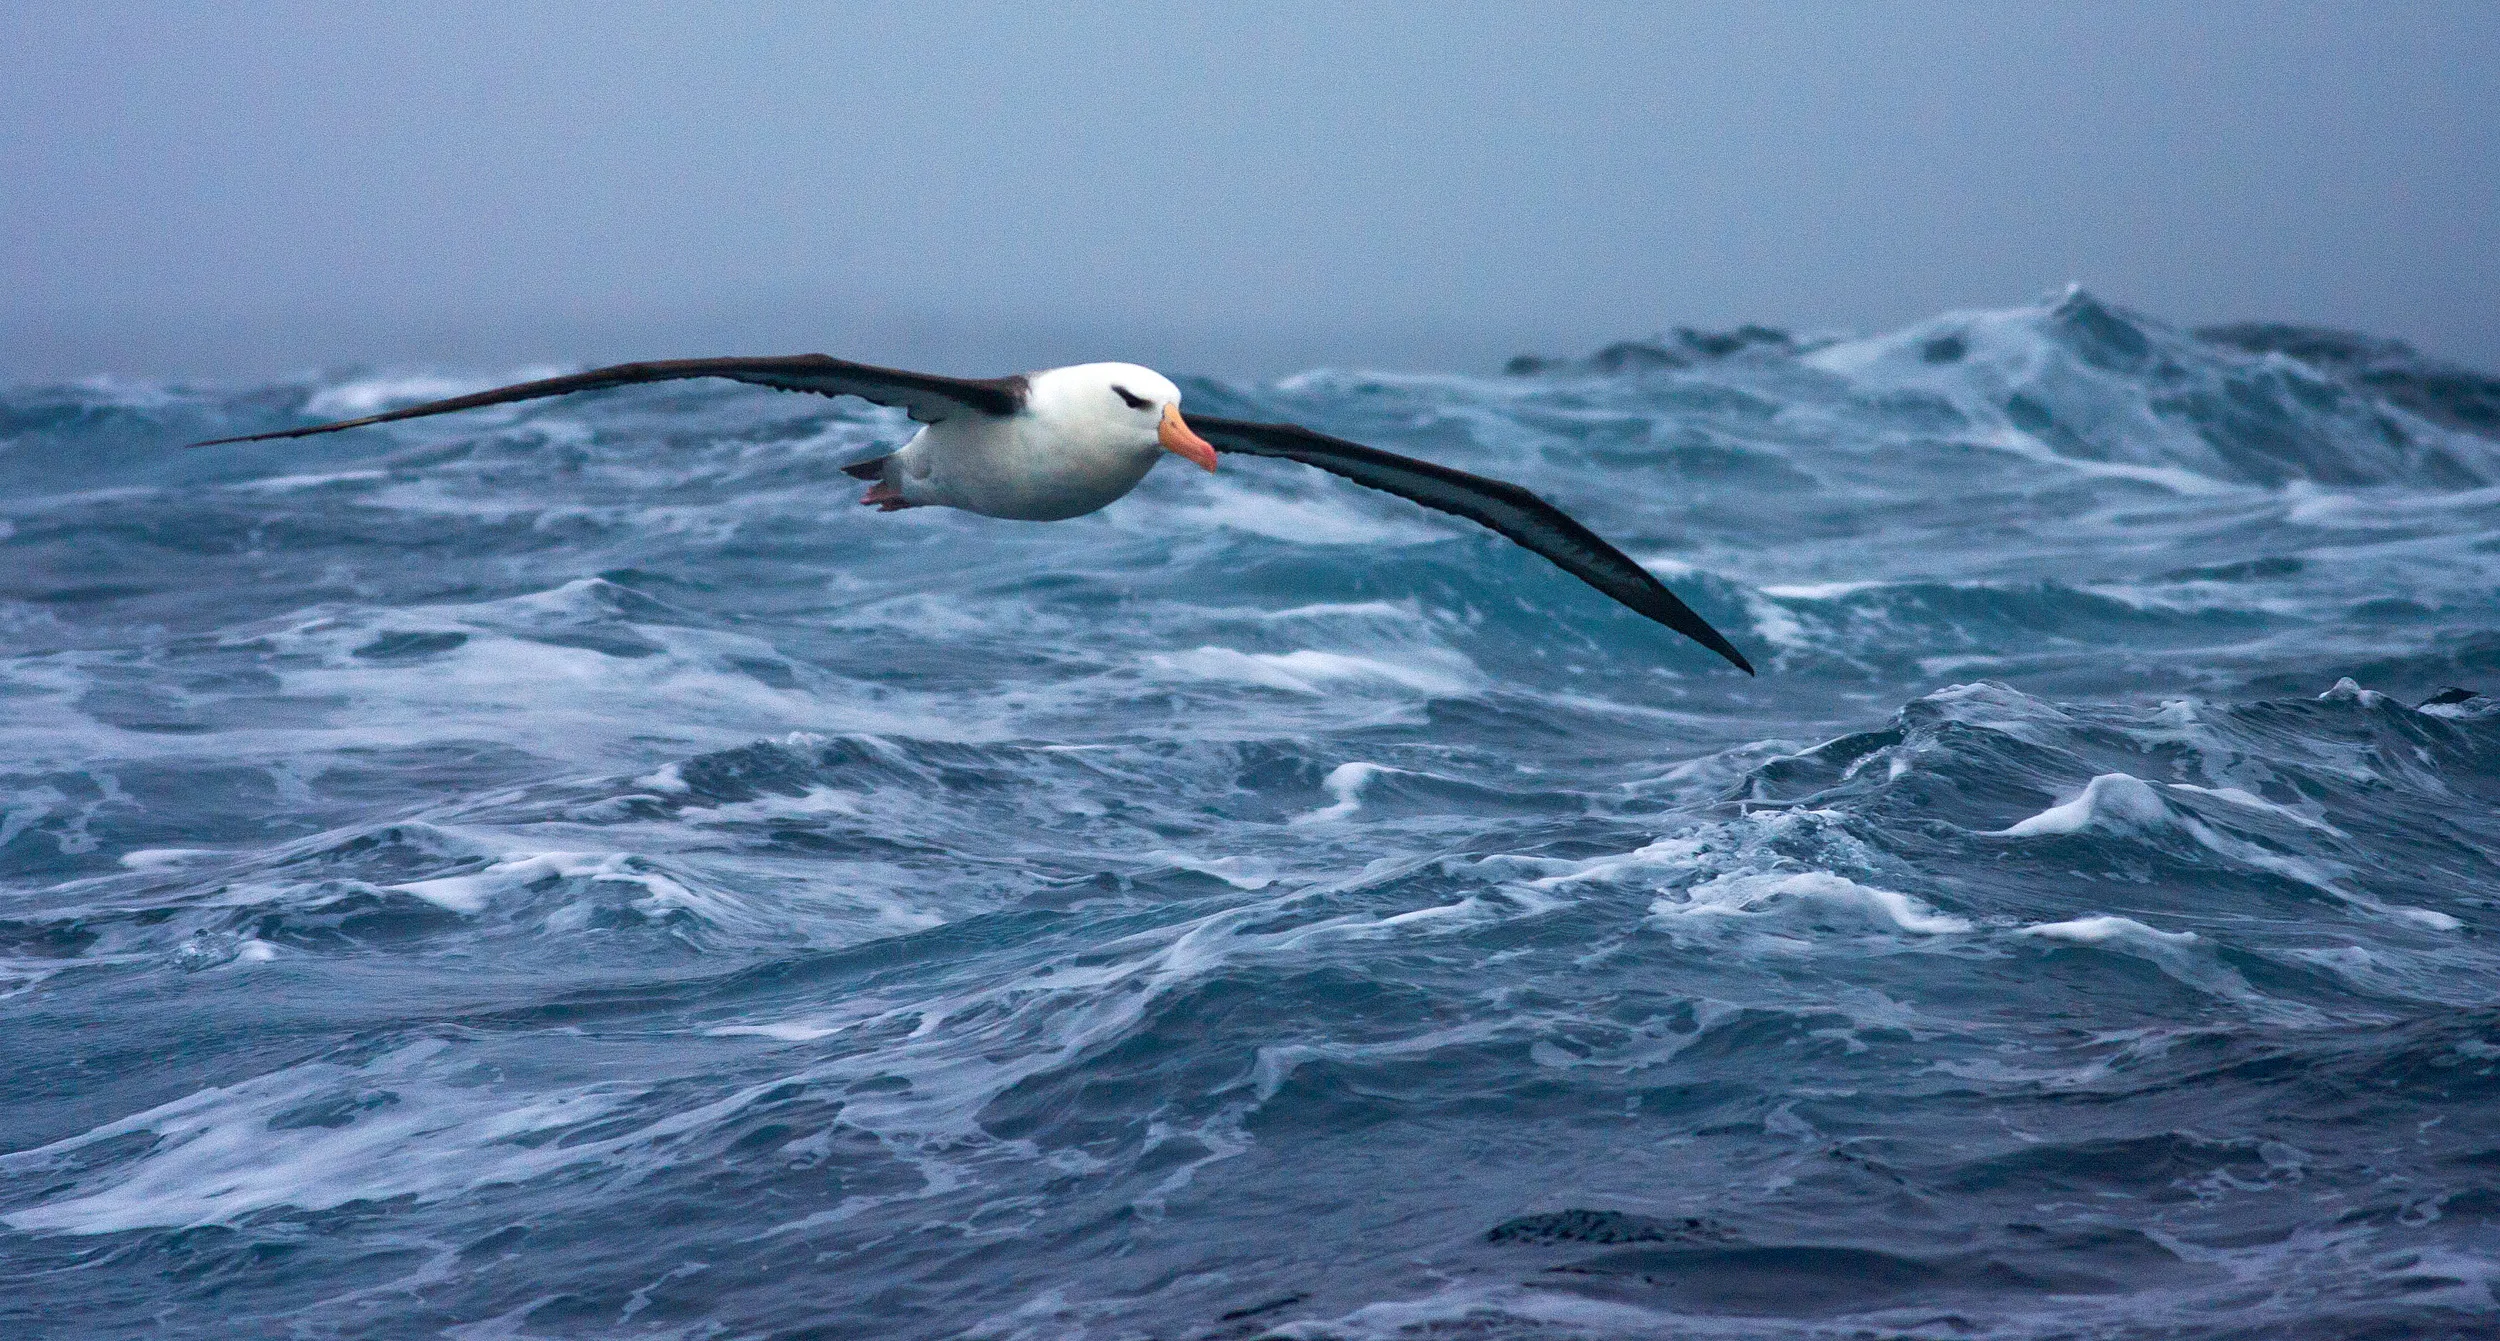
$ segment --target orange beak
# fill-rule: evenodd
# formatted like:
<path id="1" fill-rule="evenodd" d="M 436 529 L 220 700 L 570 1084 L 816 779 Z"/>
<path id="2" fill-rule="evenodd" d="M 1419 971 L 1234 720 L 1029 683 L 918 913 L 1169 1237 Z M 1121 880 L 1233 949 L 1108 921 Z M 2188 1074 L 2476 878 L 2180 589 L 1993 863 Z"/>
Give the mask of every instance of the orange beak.
<path id="1" fill-rule="evenodd" d="M 1158 439 L 1163 448 L 1211 472 L 1217 469 L 1217 456 L 1214 447 L 1189 428 L 1182 419 L 1175 404 L 1166 404 L 1159 425 Z"/>

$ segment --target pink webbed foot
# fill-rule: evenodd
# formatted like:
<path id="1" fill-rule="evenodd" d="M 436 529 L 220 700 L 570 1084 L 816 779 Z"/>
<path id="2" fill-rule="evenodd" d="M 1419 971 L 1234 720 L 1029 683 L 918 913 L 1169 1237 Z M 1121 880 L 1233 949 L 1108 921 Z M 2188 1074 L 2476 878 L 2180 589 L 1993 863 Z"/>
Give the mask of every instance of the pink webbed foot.
<path id="1" fill-rule="evenodd" d="M 921 505 L 907 501 L 890 483 L 880 480 L 859 500 L 862 506 L 875 506 L 882 512 L 892 512 Z"/>

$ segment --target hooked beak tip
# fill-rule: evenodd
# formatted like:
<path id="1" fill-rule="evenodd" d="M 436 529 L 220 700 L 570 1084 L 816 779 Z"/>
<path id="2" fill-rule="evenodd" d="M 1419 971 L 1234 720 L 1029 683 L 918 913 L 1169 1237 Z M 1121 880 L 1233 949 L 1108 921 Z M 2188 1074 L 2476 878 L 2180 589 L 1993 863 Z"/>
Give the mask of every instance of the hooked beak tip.
<path id="1" fill-rule="evenodd" d="M 1216 449 L 1196 433 L 1182 420 L 1176 405 L 1166 404 L 1158 430 L 1158 442 L 1165 449 L 1211 472 L 1217 469 Z"/>

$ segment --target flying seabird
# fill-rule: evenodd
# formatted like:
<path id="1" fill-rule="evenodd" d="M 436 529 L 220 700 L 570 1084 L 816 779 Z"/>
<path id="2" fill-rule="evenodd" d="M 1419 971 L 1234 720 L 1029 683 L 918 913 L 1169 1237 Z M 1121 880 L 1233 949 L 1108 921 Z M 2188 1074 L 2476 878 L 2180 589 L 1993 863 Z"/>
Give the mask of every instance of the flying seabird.
<path id="1" fill-rule="evenodd" d="M 1132 363 L 1092 363 L 999 378 L 970 379 L 891 369 L 812 355 L 708 358 L 620 364 L 319 425 L 206 441 L 195 446 L 298 437 L 525 400 L 648 382 L 712 377 L 900 407 L 924 427 L 898 451 L 844 468 L 873 485 L 860 502 L 883 511 L 939 505 L 1004 519 L 1053 521 L 1091 513 L 1128 493 L 1166 451 L 1213 472 L 1220 452 L 1289 459 L 1478 523 L 1542 556 L 1631 609 L 1688 637 L 1752 675 L 1752 666 L 1725 638 L 1647 571 L 1576 520 L 1519 486 L 1332 437 L 1297 425 L 1180 416 L 1180 388 L 1159 373 Z"/>

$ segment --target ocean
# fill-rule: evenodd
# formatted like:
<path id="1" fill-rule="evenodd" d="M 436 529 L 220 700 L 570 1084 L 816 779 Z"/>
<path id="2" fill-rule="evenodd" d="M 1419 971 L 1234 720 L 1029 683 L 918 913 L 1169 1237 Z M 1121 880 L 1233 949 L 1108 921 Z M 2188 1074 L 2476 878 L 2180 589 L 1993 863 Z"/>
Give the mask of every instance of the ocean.
<path id="1" fill-rule="evenodd" d="M 1752 679 L 1485 531 L 1289 463 L 1229 458 L 1213 478 L 1169 463 L 1111 509 L 1058 525 L 860 509 L 840 466 L 901 440 L 895 412 L 720 383 L 670 383 L 293 441 L 182 451 L 185 442 L 367 412 L 545 373 L 351 371 L 256 385 L 117 380 L 0 389 L 0 1332 L 13 1337 L 873 1338 L 2402 1337 L 2500 1333 L 2500 700 L 2500 565 L 2500 383 L 2385 342 L 2277 326 L 2191 332 L 2071 290 L 1866 338 L 1687 332 L 1481 376 L 1317 370 L 1269 382 L 1182 376 L 1188 410 L 1311 427 L 1530 486 L 1651 567 L 1762 667 Z"/>

